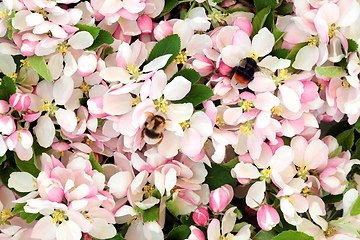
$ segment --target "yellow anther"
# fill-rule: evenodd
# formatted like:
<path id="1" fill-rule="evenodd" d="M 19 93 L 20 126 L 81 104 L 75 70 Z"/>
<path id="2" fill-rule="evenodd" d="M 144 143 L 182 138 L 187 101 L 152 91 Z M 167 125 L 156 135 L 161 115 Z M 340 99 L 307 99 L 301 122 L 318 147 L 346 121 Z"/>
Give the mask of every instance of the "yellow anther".
<path id="1" fill-rule="evenodd" d="M 256 62 L 258 59 L 259 54 L 254 52 L 256 51 L 254 49 L 252 52 L 248 54 L 248 57 L 253 58 Z"/>
<path id="2" fill-rule="evenodd" d="M 309 190 L 308 186 L 306 186 L 302 189 L 301 193 L 305 198 L 310 192 L 310 188 Z"/>
<path id="3" fill-rule="evenodd" d="M 287 80 L 291 78 L 291 77 L 288 73 L 288 69 L 281 69 L 280 72 L 279 77 L 283 79 L 283 80 Z"/>
<path id="4" fill-rule="evenodd" d="M 47 99 L 46 97 L 45 100 L 43 99 L 40 100 L 43 102 L 43 106 L 39 106 L 39 110 L 43 112 L 47 112 L 48 114 L 53 115 L 55 112 L 56 108 L 54 104 L 50 103 Z"/>
<path id="5" fill-rule="evenodd" d="M 9 77 L 14 81 L 17 79 L 18 74 L 14 72 L 15 73 L 9 73 L 5 75 Z"/>
<path id="6" fill-rule="evenodd" d="M 86 139 L 85 143 L 90 146 L 93 142 L 91 139 Z"/>
<path id="7" fill-rule="evenodd" d="M 61 53 L 59 54 L 65 55 L 66 53 L 67 51 L 68 53 L 68 48 L 69 46 L 66 41 L 61 42 L 63 43 L 58 44 L 57 49 L 57 53 Z"/>
<path id="8" fill-rule="evenodd" d="M 29 69 L 30 68 L 30 64 L 28 60 L 29 59 L 22 59 L 20 60 L 21 64 L 20 67 L 25 67 L 23 68 Z"/>
<path id="9" fill-rule="evenodd" d="M 180 125 L 184 131 L 185 130 L 188 129 L 190 126 L 190 124 L 188 120 L 185 121 L 181 123 L 180 124 Z"/>
<path id="10" fill-rule="evenodd" d="M 309 176 L 309 172 L 310 168 L 309 165 L 305 162 L 303 163 L 296 164 L 297 175 L 305 180 L 306 180 L 307 176 L 308 174 Z"/>
<path id="11" fill-rule="evenodd" d="M 127 220 L 126 219 L 127 225 L 129 225 L 131 224 L 138 225 L 140 221 L 139 220 L 138 216 L 136 215 L 132 216 L 129 216 Z"/>
<path id="12" fill-rule="evenodd" d="M 136 66 L 136 64 L 132 64 L 130 63 L 128 64 L 127 65 L 127 69 L 126 71 L 130 74 L 131 74 L 133 79 L 137 80 L 142 74 L 142 73 L 139 68 L 139 67 Z"/>
<path id="13" fill-rule="evenodd" d="M 220 236 L 220 240 L 231 240 L 234 236 L 234 235 L 230 233 L 225 236 L 224 235 Z"/>
<path id="14" fill-rule="evenodd" d="M 343 89 L 348 90 L 352 87 L 351 86 L 349 82 L 345 79 L 344 78 L 342 83 Z"/>
<path id="15" fill-rule="evenodd" d="M 224 122 L 223 115 L 221 114 L 217 114 L 216 123 L 217 126 L 224 126 L 225 124 L 225 120 Z"/>
<path id="16" fill-rule="evenodd" d="M 318 38 L 315 36 L 307 36 L 306 42 L 308 42 L 308 44 L 310 47 L 314 47 L 314 48 L 316 47 L 318 42 Z"/>
<path id="17" fill-rule="evenodd" d="M 9 13 L 10 11 L 7 9 L 6 8 L 8 7 L 4 6 L 4 12 L 3 10 L 0 14 L 0 19 L 2 19 L 6 18 L 6 17 Z"/>
<path id="18" fill-rule="evenodd" d="M 329 38 L 331 38 L 335 36 L 335 31 L 336 29 L 335 24 L 332 24 L 328 29 L 328 34 Z"/>
<path id="19" fill-rule="evenodd" d="M 320 90 L 323 90 L 325 87 L 325 85 L 319 82 L 317 84 Z"/>
<path id="20" fill-rule="evenodd" d="M 9 208 L 8 210 L 3 209 L 1 213 L 1 218 L 0 222 L 6 221 L 6 220 L 12 216 L 13 216 L 12 212 Z"/>
<path id="21" fill-rule="evenodd" d="M 155 189 L 155 185 L 148 183 L 143 187 L 142 191 L 143 189 L 144 194 L 144 198 L 146 198 L 150 197 Z"/>
<path id="22" fill-rule="evenodd" d="M 58 224 L 62 224 L 60 223 L 64 222 L 67 217 L 65 214 L 65 212 L 61 210 L 56 209 L 51 215 L 52 219 L 53 218 L 52 222 Z"/>
<path id="23" fill-rule="evenodd" d="M 125 19 L 124 18 L 120 16 L 118 20 L 120 21 L 118 22 L 124 22 Z"/>
<path id="24" fill-rule="evenodd" d="M 249 110 L 254 106 L 250 100 L 246 100 L 242 102 L 242 106 L 241 106 L 244 111 L 248 111 Z"/>
<path id="25" fill-rule="evenodd" d="M 251 130 L 248 126 L 244 125 L 240 125 L 239 130 L 240 131 L 242 135 L 250 135 L 252 133 Z"/>
<path id="26" fill-rule="evenodd" d="M 129 98 L 130 104 L 130 106 L 134 107 L 138 105 L 140 102 L 141 104 L 141 100 L 140 96 L 137 96 L 137 97 L 130 99 Z"/>
<path id="27" fill-rule="evenodd" d="M 164 113 L 168 113 L 168 111 L 169 105 L 167 100 L 160 98 L 160 100 L 155 100 L 154 103 L 156 107 L 156 110 L 159 110 L 163 112 Z"/>
<path id="28" fill-rule="evenodd" d="M 64 156 L 64 151 L 55 150 L 55 152 L 57 152 L 59 156 Z"/>
<path id="29" fill-rule="evenodd" d="M 40 9 L 40 8 L 36 10 L 35 13 L 38 13 L 42 15 L 45 20 L 47 20 L 47 13 L 44 9 Z"/>
<path id="30" fill-rule="evenodd" d="M 85 82 L 82 82 L 81 86 L 79 88 L 83 94 L 85 94 L 86 97 L 88 97 L 88 95 L 89 91 L 92 86 L 89 84 Z"/>
<path id="31" fill-rule="evenodd" d="M 271 174 L 272 169 L 269 165 L 267 168 L 262 170 L 261 173 L 265 178 L 269 179 Z"/>
<path id="32" fill-rule="evenodd" d="M 95 216 L 91 215 L 90 215 L 86 213 L 83 213 L 84 217 L 90 222 L 91 225 L 94 221 L 93 217 Z"/>
<path id="33" fill-rule="evenodd" d="M 328 238 L 332 237 L 333 236 L 338 234 L 337 230 L 334 228 L 334 226 L 330 227 L 324 232 L 324 235 Z"/>
<path id="34" fill-rule="evenodd" d="M 176 58 L 175 57 L 174 62 L 176 62 L 178 64 L 184 64 L 187 60 L 188 59 L 186 55 L 187 53 L 187 51 L 180 51 Z"/>
<path id="35" fill-rule="evenodd" d="M 32 178 L 32 180 L 34 183 L 33 187 L 36 189 L 38 189 L 38 184 L 36 179 L 34 178 Z"/>
<path id="36" fill-rule="evenodd" d="M 20 142 L 21 137 L 20 132 L 18 132 L 17 141 L 18 142 Z"/>
<path id="37" fill-rule="evenodd" d="M 210 148 L 210 143 L 208 141 L 208 140 L 204 142 L 203 150 L 204 149 L 205 150 L 209 150 Z"/>
<path id="38" fill-rule="evenodd" d="M 293 199 L 289 197 L 285 197 L 292 205 L 293 203 Z"/>
<path id="39" fill-rule="evenodd" d="M 271 108 L 272 116 L 276 115 L 279 116 L 281 115 L 282 111 L 282 107 L 280 106 L 275 106 Z"/>

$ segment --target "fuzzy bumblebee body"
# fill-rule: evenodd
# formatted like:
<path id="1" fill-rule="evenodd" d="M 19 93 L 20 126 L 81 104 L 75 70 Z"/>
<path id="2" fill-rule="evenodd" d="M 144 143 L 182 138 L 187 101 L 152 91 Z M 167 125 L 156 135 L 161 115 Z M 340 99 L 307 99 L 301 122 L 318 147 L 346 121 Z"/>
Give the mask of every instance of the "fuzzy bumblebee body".
<path id="1" fill-rule="evenodd" d="M 234 75 L 234 77 L 233 75 L 235 81 L 240 84 L 246 84 L 253 80 L 254 76 L 254 73 L 258 70 L 258 66 L 256 62 L 253 58 L 247 57 L 240 62 L 240 66 L 238 66 L 233 69 Z"/>

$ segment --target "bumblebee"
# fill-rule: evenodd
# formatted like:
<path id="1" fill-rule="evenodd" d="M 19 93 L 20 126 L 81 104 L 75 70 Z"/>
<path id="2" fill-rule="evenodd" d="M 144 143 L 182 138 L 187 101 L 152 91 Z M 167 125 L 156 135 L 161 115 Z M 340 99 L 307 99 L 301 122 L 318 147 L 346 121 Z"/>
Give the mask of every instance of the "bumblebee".
<path id="1" fill-rule="evenodd" d="M 243 85 L 248 83 L 253 80 L 254 76 L 254 74 L 259 68 L 256 61 L 252 58 L 248 57 L 240 61 L 239 66 L 236 66 L 233 70 L 233 77 L 236 82 Z"/>
<path id="2" fill-rule="evenodd" d="M 162 132 L 164 128 L 166 123 L 165 121 L 166 121 L 164 117 L 160 115 L 154 115 L 154 114 L 150 112 L 146 112 L 146 117 L 150 119 L 150 121 L 149 122 L 145 122 L 145 126 L 143 130 L 142 131 L 142 138 L 143 140 L 146 136 L 147 139 L 146 139 L 148 143 L 156 143 L 156 141 L 159 145 L 163 138 L 163 132 Z"/>

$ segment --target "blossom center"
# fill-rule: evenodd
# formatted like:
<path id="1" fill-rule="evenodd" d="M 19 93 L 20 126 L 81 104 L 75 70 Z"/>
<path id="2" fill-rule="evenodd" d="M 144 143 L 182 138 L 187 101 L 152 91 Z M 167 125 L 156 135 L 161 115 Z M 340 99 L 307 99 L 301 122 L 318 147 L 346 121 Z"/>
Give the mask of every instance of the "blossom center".
<path id="1" fill-rule="evenodd" d="M 25 67 L 23 68 L 29 69 L 30 68 L 30 64 L 28 60 L 29 59 L 22 59 L 20 60 L 21 64 L 20 67 Z"/>
<path id="2" fill-rule="evenodd" d="M 58 210 L 58 209 L 54 211 L 51 215 L 52 219 L 53 218 L 52 222 L 57 224 L 61 224 L 63 222 L 67 219 L 67 216 L 66 216 L 64 211 L 60 210 Z"/>
<path id="3" fill-rule="evenodd" d="M 143 187 L 144 197 L 145 198 L 146 198 L 150 197 L 155 189 L 155 185 L 148 183 Z"/>
<path id="4" fill-rule="evenodd" d="M 164 99 L 160 98 L 160 100 L 155 100 L 154 103 L 156 106 L 156 110 L 159 110 L 165 113 L 168 113 L 168 107 L 169 109 L 168 101 Z"/>
<path id="5" fill-rule="evenodd" d="M 40 111 L 45 112 L 46 112 L 51 115 L 53 116 L 55 112 L 56 109 L 57 111 L 57 107 L 55 107 L 55 105 L 51 103 L 47 100 L 47 98 L 44 99 L 46 100 L 42 99 L 41 98 L 41 102 L 45 103 L 42 105 L 44 106 L 39 106 Z"/>
<path id="6" fill-rule="evenodd" d="M 315 36 L 307 36 L 306 42 L 307 41 L 309 46 L 315 48 L 317 46 L 318 38 Z"/>
<path id="7" fill-rule="evenodd" d="M 87 82 L 82 82 L 81 86 L 79 87 L 82 93 L 86 95 L 84 96 L 87 96 L 88 98 L 88 93 L 91 87 L 92 86 L 86 83 Z"/>
<path id="8" fill-rule="evenodd" d="M 94 221 L 93 217 L 95 216 L 85 213 L 83 214 L 84 216 L 90 223 L 91 225 Z"/>
<path id="9" fill-rule="evenodd" d="M 239 127 L 239 131 L 240 131 L 242 135 L 249 135 L 253 132 L 251 132 L 253 125 L 253 121 L 246 121 L 246 122 L 240 125 Z"/>
<path id="10" fill-rule="evenodd" d="M 344 78 L 342 83 L 343 89 L 347 90 L 351 88 L 351 86 L 349 82 L 345 79 Z"/>
<path id="11" fill-rule="evenodd" d="M 13 215 L 10 209 L 8 210 L 4 210 L 6 209 L 2 210 L 1 215 L 1 217 L 0 222 L 4 222 Z"/>
<path id="12" fill-rule="evenodd" d="M 17 79 L 18 74 L 14 72 L 15 73 L 9 73 L 5 75 L 9 77 L 14 81 Z"/>
<path id="13" fill-rule="evenodd" d="M 275 106 L 271 108 L 272 116 L 276 115 L 279 116 L 281 115 L 282 111 L 282 107 L 280 106 Z"/>
<path id="14" fill-rule="evenodd" d="M 139 67 L 135 65 L 137 64 L 133 64 L 129 63 L 128 65 L 127 63 L 127 67 L 126 71 L 130 74 L 132 75 L 133 79 L 137 80 L 142 74 L 142 73 L 139 68 Z"/>
<path id="15" fill-rule="evenodd" d="M 221 114 L 217 114 L 216 123 L 217 126 L 224 126 L 225 124 L 225 120 L 224 122 L 223 115 Z"/>
<path id="16" fill-rule="evenodd" d="M 140 96 L 138 96 L 129 100 L 130 102 L 130 106 L 134 107 L 138 105 L 141 101 L 141 100 Z"/>
<path id="17" fill-rule="evenodd" d="M 187 60 L 188 59 L 186 55 L 187 53 L 187 51 L 180 51 L 176 58 L 173 60 L 178 64 L 184 64 Z"/>
<path id="18" fill-rule="evenodd" d="M 338 233 L 336 229 L 335 230 L 333 225 L 332 227 L 329 227 L 324 233 L 325 236 L 329 238 L 333 236 L 338 234 Z"/>
<path id="19" fill-rule="evenodd" d="M 190 124 L 188 120 L 185 121 L 181 123 L 180 124 L 180 125 L 184 131 L 185 130 L 188 129 L 190 126 Z"/>
<path id="20" fill-rule="evenodd" d="M 260 177 L 260 180 L 264 180 L 264 178 L 266 182 L 270 183 L 271 180 L 270 175 L 271 177 L 272 168 L 273 167 L 269 166 L 268 167 L 262 170 L 261 173 L 264 176 Z"/>
<path id="21" fill-rule="evenodd" d="M 139 220 L 137 215 L 133 215 L 135 216 L 130 216 L 132 217 L 129 216 L 126 222 L 127 222 L 128 225 L 133 224 L 138 225 L 139 224 Z"/>
<path id="22" fill-rule="evenodd" d="M 254 49 L 251 53 L 248 53 L 248 57 L 249 57 L 255 60 L 256 62 L 258 60 L 259 54 L 260 53 L 256 53 Z"/>
<path id="23" fill-rule="evenodd" d="M 234 237 L 234 235 L 230 233 L 225 236 L 224 235 L 220 236 L 220 240 L 229 240 Z"/>
<path id="24" fill-rule="evenodd" d="M 65 40 L 64 42 L 63 42 L 59 44 L 58 45 L 57 50 L 57 54 L 59 53 L 63 55 L 63 57 L 66 53 L 67 51 L 68 53 L 68 48 L 69 46 Z"/>
<path id="25" fill-rule="evenodd" d="M 302 189 L 301 193 L 305 198 L 310 192 L 310 188 L 309 190 L 308 186 L 306 186 Z"/>
<path id="26" fill-rule="evenodd" d="M 251 109 L 254 105 L 253 105 L 251 100 L 246 100 L 244 101 L 243 101 L 241 106 L 244 111 L 247 111 Z"/>
<path id="27" fill-rule="evenodd" d="M 335 36 L 335 31 L 336 29 L 335 24 L 332 24 L 328 29 L 328 36 L 331 38 Z"/>
<path id="28" fill-rule="evenodd" d="M 38 13 L 42 15 L 44 19 L 45 20 L 49 19 L 47 17 L 47 13 L 44 9 L 40 9 L 40 8 L 36 10 L 35 13 Z"/>
<path id="29" fill-rule="evenodd" d="M 8 7 L 4 6 L 4 12 L 3 10 L 0 14 L 0 19 L 2 19 L 6 18 L 6 17 L 9 13 L 10 11 L 7 9 L 6 8 Z"/>
<path id="30" fill-rule="evenodd" d="M 296 165 L 297 175 L 305 180 L 306 180 L 307 175 L 309 175 L 309 172 L 310 168 L 306 162 L 302 163 Z"/>

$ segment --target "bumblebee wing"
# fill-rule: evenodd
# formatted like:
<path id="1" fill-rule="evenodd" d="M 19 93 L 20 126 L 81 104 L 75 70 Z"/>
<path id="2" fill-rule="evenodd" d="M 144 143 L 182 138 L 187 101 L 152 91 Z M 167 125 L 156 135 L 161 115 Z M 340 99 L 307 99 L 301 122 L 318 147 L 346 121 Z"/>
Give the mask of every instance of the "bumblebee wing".
<path id="1" fill-rule="evenodd" d="M 258 67 L 262 74 L 263 73 L 265 75 L 270 76 L 274 76 L 274 72 L 268 68 L 260 66 L 258 66 Z"/>

